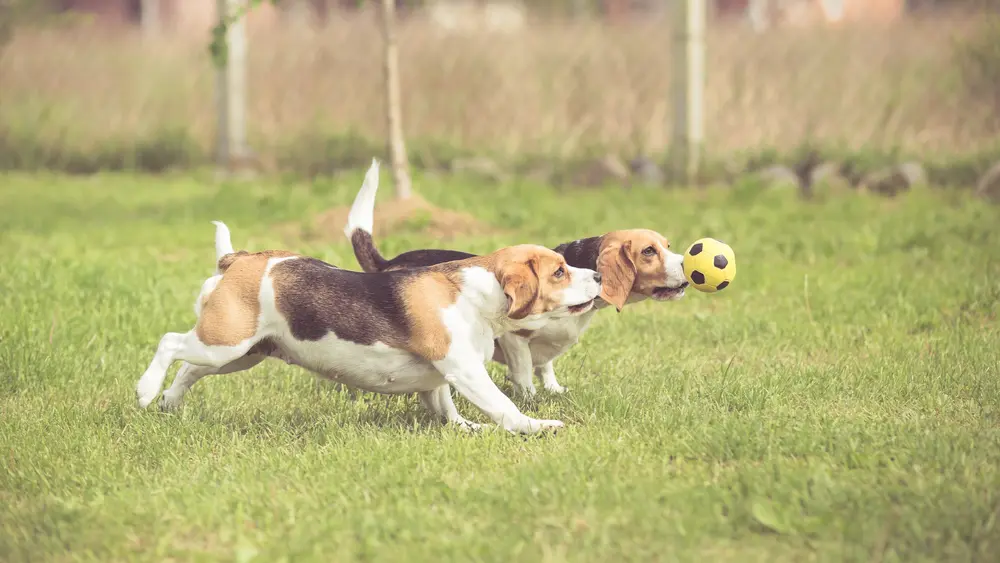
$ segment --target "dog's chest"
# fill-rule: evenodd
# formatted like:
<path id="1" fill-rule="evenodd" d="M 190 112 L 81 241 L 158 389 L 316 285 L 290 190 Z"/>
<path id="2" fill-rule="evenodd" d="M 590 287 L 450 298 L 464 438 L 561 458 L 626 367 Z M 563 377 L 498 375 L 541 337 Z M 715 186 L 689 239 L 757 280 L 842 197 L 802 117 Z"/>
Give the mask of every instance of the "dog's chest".
<path id="1" fill-rule="evenodd" d="M 533 334 L 529 341 L 533 364 L 539 366 L 553 360 L 577 343 L 589 324 L 595 311 L 592 310 L 580 315 L 551 322 L 541 329 Z"/>

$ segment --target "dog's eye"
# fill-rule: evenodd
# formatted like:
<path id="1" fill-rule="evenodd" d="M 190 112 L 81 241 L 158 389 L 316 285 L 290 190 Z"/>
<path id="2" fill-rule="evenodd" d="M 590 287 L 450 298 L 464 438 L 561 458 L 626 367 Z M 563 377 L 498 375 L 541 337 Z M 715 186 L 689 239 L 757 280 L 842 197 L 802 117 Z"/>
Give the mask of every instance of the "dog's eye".
<path id="1" fill-rule="evenodd" d="M 642 252 L 643 255 L 649 257 L 656 255 L 656 251 L 654 247 L 653 246 L 649 246 L 645 248 L 644 248 Z"/>
<path id="2" fill-rule="evenodd" d="M 559 267 L 553 274 L 553 276 L 557 279 L 564 277 L 565 271 L 563 267 Z"/>

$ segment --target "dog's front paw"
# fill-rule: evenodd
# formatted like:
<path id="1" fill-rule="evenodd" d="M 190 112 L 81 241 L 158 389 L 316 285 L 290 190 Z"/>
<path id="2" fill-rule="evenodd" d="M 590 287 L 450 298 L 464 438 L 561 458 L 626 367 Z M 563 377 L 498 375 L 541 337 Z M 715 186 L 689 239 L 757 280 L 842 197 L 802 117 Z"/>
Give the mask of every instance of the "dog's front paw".
<path id="1" fill-rule="evenodd" d="M 553 431 L 564 427 L 564 423 L 558 420 L 546 420 L 527 418 L 523 423 L 515 427 L 508 427 L 509 431 L 524 434 L 536 434 L 544 432 Z"/>
<path id="2" fill-rule="evenodd" d="M 144 389 L 140 382 L 135 391 L 136 395 L 136 398 L 139 408 L 144 409 L 148 407 L 153 402 L 156 397 L 158 390 L 152 391 L 148 389 Z"/>
<path id="3" fill-rule="evenodd" d="M 450 424 L 460 430 L 467 432 L 476 432 L 482 430 L 482 425 L 463 419 L 453 421 L 452 420 Z"/>
<path id="4" fill-rule="evenodd" d="M 544 388 L 547 392 L 557 394 L 562 394 L 564 393 L 569 389 L 557 383 L 551 383 L 544 386 Z"/>

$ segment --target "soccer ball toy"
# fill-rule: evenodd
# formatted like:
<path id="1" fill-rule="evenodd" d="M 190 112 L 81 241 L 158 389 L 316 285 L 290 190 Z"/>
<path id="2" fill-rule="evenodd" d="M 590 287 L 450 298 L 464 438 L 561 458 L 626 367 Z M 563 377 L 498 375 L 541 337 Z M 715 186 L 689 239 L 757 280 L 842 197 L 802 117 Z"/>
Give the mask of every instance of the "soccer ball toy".
<path id="1" fill-rule="evenodd" d="M 727 244 L 712 238 L 702 238 L 693 243 L 684 254 L 683 268 L 685 276 L 693 287 L 701 292 L 712 293 L 726 289 L 735 277 L 736 269 L 734 252 Z"/>

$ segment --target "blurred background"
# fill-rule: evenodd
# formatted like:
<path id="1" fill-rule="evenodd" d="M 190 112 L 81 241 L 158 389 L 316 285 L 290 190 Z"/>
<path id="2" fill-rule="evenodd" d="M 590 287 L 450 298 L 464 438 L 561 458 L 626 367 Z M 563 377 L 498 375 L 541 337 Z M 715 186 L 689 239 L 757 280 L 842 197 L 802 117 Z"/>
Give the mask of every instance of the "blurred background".
<path id="1" fill-rule="evenodd" d="M 707 0 L 704 162 L 700 182 L 733 182 L 746 175 L 805 187 L 820 178 L 894 193 L 902 182 L 926 181 L 975 189 L 1000 154 L 996 140 L 1000 111 L 1000 29 L 991 17 L 998 3 L 979 0 Z M 496 181 L 516 176 L 559 185 L 669 184 L 668 161 L 672 128 L 673 0 L 397 0 L 397 16 L 403 125 L 411 166 L 428 171 L 472 173 Z M 180 171 L 212 163 L 216 129 L 215 74 L 208 46 L 218 15 L 212 0 L 5 0 L 0 28 L 0 169 L 89 173 L 105 170 Z M 283 0 L 254 7 L 248 19 L 246 128 L 255 168 L 307 178 L 366 166 L 372 154 L 386 155 L 386 128 L 379 2 L 368 0 Z"/>

